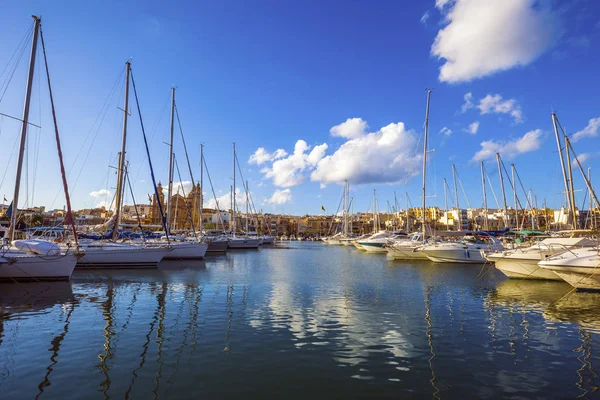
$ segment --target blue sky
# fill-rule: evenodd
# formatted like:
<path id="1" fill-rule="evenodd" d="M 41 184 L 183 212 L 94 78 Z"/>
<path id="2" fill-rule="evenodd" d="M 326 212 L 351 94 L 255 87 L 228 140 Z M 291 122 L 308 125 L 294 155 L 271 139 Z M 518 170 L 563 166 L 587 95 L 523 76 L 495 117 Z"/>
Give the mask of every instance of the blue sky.
<path id="1" fill-rule="evenodd" d="M 231 183 L 231 143 L 236 140 L 240 162 L 257 207 L 271 212 L 320 213 L 321 205 L 333 213 L 343 190 L 339 182 L 349 178 L 356 211 L 371 208 L 372 189 L 377 189 L 380 210 L 385 209 L 395 190 L 402 205 L 407 191 L 413 205 L 420 204 L 421 138 L 425 113 L 426 88 L 433 88 L 430 119 L 429 203 L 444 206 L 442 178 L 452 184 L 451 163 L 455 163 L 471 207 L 482 206 L 479 159 L 484 159 L 497 196 L 500 192 L 494 153 L 499 150 L 507 165 L 515 163 L 526 189 L 532 189 L 541 205 L 545 197 L 550 206 L 560 206 L 562 183 L 550 113 L 553 108 L 570 135 L 579 132 L 574 146 L 594 175 L 600 166 L 598 69 L 600 32 L 600 5 L 593 1 L 473 0 L 433 0 L 414 2 L 381 1 L 273 2 L 63 2 L 59 5 L 39 1 L 5 4 L 0 19 L 0 68 L 4 68 L 32 22 L 30 14 L 41 14 L 66 162 L 75 208 L 94 206 L 112 198 L 99 192 L 114 192 L 116 155 L 119 150 L 124 62 L 131 57 L 142 110 L 158 179 L 167 182 L 168 99 L 171 85 L 177 86 L 177 102 L 196 180 L 198 176 L 199 144 L 205 143 L 205 152 L 215 189 L 224 202 Z M 28 189 L 23 188 L 20 207 L 31 203 L 60 208 L 64 205 L 46 90 L 36 76 L 31 121 L 42 126 L 41 132 L 30 128 Z M 136 112 L 130 119 L 128 157 L 137 202 L 147 202 L 147 194 L 152 192 Z M 12 199 L 18 124 L 3 117 L 0 138 L 7 156 L 0 159 L 1 194 Z M 0 112 L 17 116 L 21 115 L 28 48 L 0 104 Z M 183 181 L 190 181 L 179 141 L 176 150 Z M 100 125 L 94 123 L 107 100 L 107 112 Z M 576 173 L 576 189 L 586 188 Z M 581 205 L 584 190 L 576 193 Z M 212 196 L 205 185 L 206 202 Z M 461 193 L 461 207 L 467 204 Z"/>

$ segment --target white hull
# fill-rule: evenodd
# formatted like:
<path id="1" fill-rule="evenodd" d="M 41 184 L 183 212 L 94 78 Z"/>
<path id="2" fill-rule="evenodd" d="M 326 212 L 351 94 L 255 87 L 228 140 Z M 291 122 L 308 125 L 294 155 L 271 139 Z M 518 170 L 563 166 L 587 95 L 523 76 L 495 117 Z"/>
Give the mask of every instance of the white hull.
<path id="1" fill-rule="evenodd" d="M 167 253 L 164 257 L 166 259 L 203 259 L 207 251 L 208 245 L 204 243 L 182 242 L 175 242 L 171 244 L 171 251 Z"/>
<path id="2" fill-rule="evenodd" d="M 357 250 L 362 251 L 366 251 L 357 241 L 353 241 L 352 243 Z"/>
<path id="3" fill-rule="evenodd" d="M 510 278 L 523 279 L 530 279 L 564 281 L 557 274 L 552 271 L 541 268 L 538 264 L 540 260 L 540 257 L 526 259 L 526 258 L 495 257 L 489 254 L 486 258 L 490 261 L 495 262 L 495 267 L 508 277 Z"/>
<path id="4" fill-rule="evenodd" d="M 552 271 L 565 281 L 575 288 L 581 290 L 593 290 L 597 291 L 600 290 L 600 267 L 593 268 L 585 267 L 559 266 L 544 266 L 545 269 Z"/>
<path id="5" fill-rule="evenodd" d="M 228 248 L 233 249 L 257 249 L 259 246 L 259 239 L 243 238 L 231 238 L 228 244 Z"/>
<path id="6" fill-rule="evenodd" d="M 0 281 L 54 281 L 69 280 L 77 262 L 77 258 L 74 254 L 70 254 L 58 256 L 17 255 L 16 255 L 7 254 L 0 257 Z"/>
<path id="7" fill-rule="evenodd" d="M 414 250 L 421 246 L 421 245 L 418 246 L 411 246 L 399 247 L 393 246 L 387 247 L 388 254 L 392 259 L 397 260 L 419 260 L 424 261 L 429 259 L 423 252 Z"/>
<path id="8" fill-rule="evenodd" d="M 483 257 L 478 249 L 438 249 L 433 248 L 429 249 L 421 250 L 427 257 L 431 261 L 438 263 L 460 263 L 481 264 L 486 263 L 486 259 Z"/>
<path id="9" fill-rule="evenodd" d="M 170 250 L 166 248 L 124 247 L 89 248 L 85 249 L 85 255 L 78 260 L 76 268 L 80 269 L 102 269 L 106 268 L 117 269 L 140 269 L 157 268 L 160 261 L 168 254 Z"/>
<path id="10" fill-rule="evenodd" d="M 363 249 L 364 250 L 368 253 L 387 253 L 387 251 L 385 247 L 384 247 L 380 244 L 372 244 L 361 242 L 363 243 L 359 243 Z"/>

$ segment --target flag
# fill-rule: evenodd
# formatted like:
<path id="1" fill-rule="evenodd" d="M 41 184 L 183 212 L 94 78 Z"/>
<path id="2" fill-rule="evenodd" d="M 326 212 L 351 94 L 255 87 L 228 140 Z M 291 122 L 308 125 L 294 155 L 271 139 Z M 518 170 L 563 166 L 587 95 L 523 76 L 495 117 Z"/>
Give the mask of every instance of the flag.
<path id="1" fill-rule="evenodd" d="M 5 214 L 7 217 L 11 217 L 12 216 L 12 212 L 13 202 L 11 202 Z"/>
<path id="2" fill-rule="evenodd" d="M 8 201 L 6 197 L 4 195 L 4 200 L 2 201 L 7 202 Z"/>
<path id="3" fill-rule="evenodd" d="M 325 206 L 321 206 L 321 209 L 324 213 L 326 211 L 324 207 Z"/>

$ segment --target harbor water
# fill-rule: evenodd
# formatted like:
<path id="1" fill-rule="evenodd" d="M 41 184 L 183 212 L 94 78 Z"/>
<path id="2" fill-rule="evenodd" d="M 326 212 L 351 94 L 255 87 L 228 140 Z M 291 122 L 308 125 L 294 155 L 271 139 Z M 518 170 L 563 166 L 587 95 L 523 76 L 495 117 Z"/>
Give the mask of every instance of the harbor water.
<path id="1" fill-rule="evenodd" d="M 0 284 L 0 399 L 49 399 L 250 398 L 592 398 L 600 395 L 600 294 L 572 292 L 567 283 L 508 280 L 489 266 L 390 261 L 382 254 L 363 254 L 354 249 L 309 242 L 282 242 L 268 249 L 236 251 L 194 262 L 164 261 L 158 270 L 127 271 L 76 271 L 70 283 Z"/>

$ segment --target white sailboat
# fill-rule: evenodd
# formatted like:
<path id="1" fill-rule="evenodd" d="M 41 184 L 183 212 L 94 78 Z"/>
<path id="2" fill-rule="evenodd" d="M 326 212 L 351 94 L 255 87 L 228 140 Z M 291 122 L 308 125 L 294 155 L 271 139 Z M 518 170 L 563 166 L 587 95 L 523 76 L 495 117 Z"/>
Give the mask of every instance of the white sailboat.
<path id="1" fill-rule="evenodd" d="M 77 256 L 71 251 L 64 252 L 56 245 L 36 240 L 14 241 L 17 219 L 22 169 L 26 143 L 33 78 L 34 74 L 38 39 L 40 35 L 41 18 L 34 16 L 34 23 L 28 75 L 23 113 L 21 121 L 21 133 L 13 200 L 13 207 L 8 237 L 3 239 L 3 243 L 0 249 L 0 281 L 40 281 L 69 280 L 77 261 Z M 47 62 L 45 70 L 48 74 Z M 58 140 L 56 146 L 60 146 Z"/>
<path id="2" fill-rule="evenodd" d="M 426 184 L 428 140 L 428 130 L 430 103 L 431 90 L 427 89 L 427 96 L 426 112 L 425 125 L 423 155 L 423 169 L 422 192 L 422 230 L 420 235 L 413 235 L 413 237 L 394 240 L 390 241 L 386 246 L 386 250 L 393 259 L 402 260 L 419 260 L 421 261 L 428 260 L 427 256 L 420 252 L 421 247 L 425 244 L 428 236 L 427 232 L 426 217 Z M 408 227 L 408 196 L 406 209 L 407 219 L 407 229 Z"/>
<path id="3" fill-rule="evenodd" d="M 236 209 L 236 162 L 237 158 L 236 154 L 235 141 L 233 144 L 233 178 L 232 201 L 232 235 L 229 239 L 228 248 L 233 249 L 256 249 L 259 247 L 260 241 L 258 238 L 253 238 L 245 235 L 241 236 L 237 236 Z"/>
<path id="4" fill-rule="evenodd" d="M 473 235 L 467 235 L 457 242 L 440 242 L 422 246 L 418 251 L 426 255 L 429 260 L 438 263 L 460 263 L 481 264 L 487 262 L 483 254 L 491 251 L 496 252 L 504 249 L 500 241 L 492 236 L 484 237 Z"/>
<path id="5" fill-rule="evenodd" d="M 146 247 L 130 244 L 100 241 L 86 241 L 79 243 L 85 255 L 78 260 L 76 268 L 88 269 L 103 268 L 127 269 L 136 268 L 157 268 L 159 263 L 171 250 L 167 248 L 157 247 Z M 122 143 L 117 174 L 117 184 L 115 204 L 114 224 L 112 230 L 112 239 L 117 240 L 121 216 L 121 211 L 125 178 L 125 162 L 127 138 L 127 130 L 129 103 L 129 92 L 131 68 L 130 62 L 126 61 L 126 68 L 125 97 Z"/>

